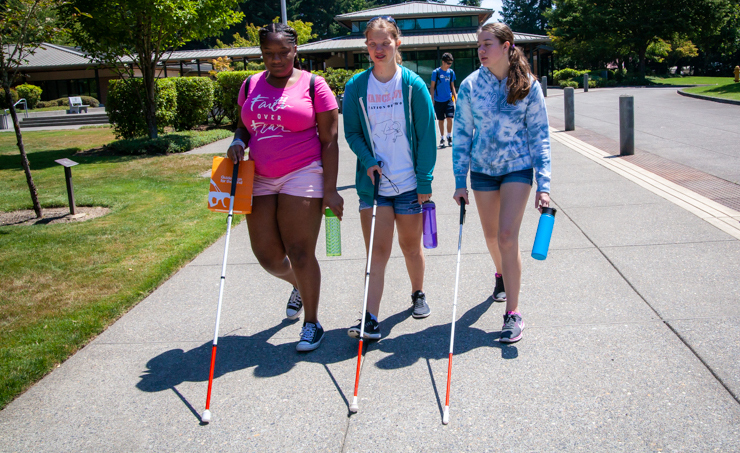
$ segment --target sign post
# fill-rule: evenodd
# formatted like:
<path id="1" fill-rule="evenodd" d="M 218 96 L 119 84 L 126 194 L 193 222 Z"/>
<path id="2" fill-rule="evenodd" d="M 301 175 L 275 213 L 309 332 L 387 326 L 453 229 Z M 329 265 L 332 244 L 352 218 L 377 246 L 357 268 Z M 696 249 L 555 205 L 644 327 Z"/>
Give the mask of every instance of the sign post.
<path id="1" fill-rule="evenodd" d="M 76 212 L 74 194 L 72 181 L 71 170 L 72 166 L 78 165 L 78 163 L 66 158 L 55 160 L 55 162 L 63 166 L 65 171 L 66 186 L 67 190 L 70 209 L 70 214 L 75 216 Z"/>

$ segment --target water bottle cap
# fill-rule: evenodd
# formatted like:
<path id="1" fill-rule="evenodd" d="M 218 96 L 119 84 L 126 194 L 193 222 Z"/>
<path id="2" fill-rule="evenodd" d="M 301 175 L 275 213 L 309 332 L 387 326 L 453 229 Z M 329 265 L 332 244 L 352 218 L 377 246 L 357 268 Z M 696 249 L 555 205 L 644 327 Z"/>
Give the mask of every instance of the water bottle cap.
<path id="1" fill-rule="evenodd" d="M 325 211 L 325 216 L 328 217 L 336 217 L 332 210 L 330 208 L 326 208 Z"/>
<path id="2" fill-rule="evenodd" d="M 424 210 L 435 209 L 436 207 L 434 202 L 430 200 L 426 201 L 427 202 L 422 203 L 422 207 Z"/>
<path id="3" fill-rule="evenodd" d="M 548 214 L 554 216 L 556 215 L 557 209 L 555 208 L 547 207 L 543 207 L 542 209 L 542 213 L 540 214 Z"/>

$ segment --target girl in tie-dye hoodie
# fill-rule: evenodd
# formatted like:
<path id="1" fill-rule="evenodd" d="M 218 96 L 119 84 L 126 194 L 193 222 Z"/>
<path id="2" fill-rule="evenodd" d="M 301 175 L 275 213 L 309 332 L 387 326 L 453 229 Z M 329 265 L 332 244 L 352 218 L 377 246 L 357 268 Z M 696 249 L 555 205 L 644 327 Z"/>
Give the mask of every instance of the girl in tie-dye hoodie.
<path id="1" fill-rule="evenodd" d="M 523 52 L 514 46 L 514 35 L 509 27 L 501 23 L 489 23 L 478 29 L 478 55 L 482 66 L 461 83 L 455 116 L 453 140 L 453 168 L 456 181 L 455 201 L 468 203 L 467 176 L 470 170 L 471 184 L 488 248 L 496 268 L 493 301 L 507 302 L 500 342 L 511 343 L 521 340 L 524 323 L 518 307 L 522 265 L 518 241 L 519 231 L 534 177 L 537 183 L 535 209 L 550 206 L 550 150 L 549 127 L 544 97 L 540 85 L 534 77 Z"/>

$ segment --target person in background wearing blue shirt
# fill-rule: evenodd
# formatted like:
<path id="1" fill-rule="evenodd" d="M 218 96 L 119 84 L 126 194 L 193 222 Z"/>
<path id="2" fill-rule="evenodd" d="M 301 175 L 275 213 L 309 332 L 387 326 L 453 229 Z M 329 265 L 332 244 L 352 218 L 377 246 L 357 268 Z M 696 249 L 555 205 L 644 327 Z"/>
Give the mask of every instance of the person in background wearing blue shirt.
<path id="1" fill-rule="evenodd" d="M 455 199 L 459 205 L 461 198 L 468 204 L 467 177 L 468 171 L 486 242 L 496 268 L 495 287 L 492 297 L 495 301 L 506 302 L 506 312 L 499 342 L 512 343 L 521 339 L 524 323 L 518 306 L 522 267 L 518 238 L 521 224 L 534 177 L 537 183 L 535 207 L 539 210 L 550 205 L 550 147 L 549 126 L 544 96 L 539 83 L 535 78 L 522 51 L 515 47 L 513 33 L 507 25 L 500 23 L 489 23 L 478 29 L 478 51 L 481 67 L 465 79 L 461 85 L 456 115 L 453 148 L 453 167 L 456 183 Z"/>
<path id="2" fill-rule="evenodd" d="M 442 61 L 441 66 L 433 71 L 431 77 L 431 87 L 433 95 L 435 115 L 438 121 L 438 125 L 440 133 L 440 149 L 446 146 L 445 140 L 452 147 L 452 136 L 453 118 L 455 114 L 455 102 L 457 95 L 454 83 L 456 79 L 454 71 L 450 68 L 454 60 L 450 53 L 444 53 L 441 59 Z M 447 123 L 447 134 L 445 138 L 444 129 L 445 118 Z"/>

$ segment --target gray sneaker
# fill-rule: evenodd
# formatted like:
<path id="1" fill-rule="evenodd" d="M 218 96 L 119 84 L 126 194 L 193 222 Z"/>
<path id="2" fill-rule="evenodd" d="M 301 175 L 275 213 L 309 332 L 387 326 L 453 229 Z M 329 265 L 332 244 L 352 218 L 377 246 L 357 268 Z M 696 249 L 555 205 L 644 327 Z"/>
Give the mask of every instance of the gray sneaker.
<path id="1" fill-rule="evenodd" d="M 520 314 L 515 312 L 509 312 L 503 316 L 504 318 L 504 323 L 499 341 L 503 343 L 513 343 L 518 341 L 522 338 L 522 334 L 524 327 L 524 323 Z"/>
<path id="2" fill-rule="evenodd" d="M 411 295 L 412 303 L 414 307 L 412 315 L 415 318 L 424 318 L 430 315 L 431 311 L 429 305 L 427 304 L 425 295 L 422 291 L 418 290 Z"/>

